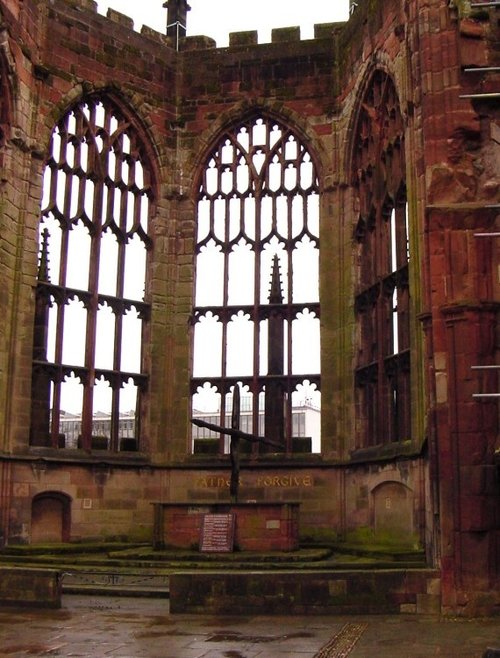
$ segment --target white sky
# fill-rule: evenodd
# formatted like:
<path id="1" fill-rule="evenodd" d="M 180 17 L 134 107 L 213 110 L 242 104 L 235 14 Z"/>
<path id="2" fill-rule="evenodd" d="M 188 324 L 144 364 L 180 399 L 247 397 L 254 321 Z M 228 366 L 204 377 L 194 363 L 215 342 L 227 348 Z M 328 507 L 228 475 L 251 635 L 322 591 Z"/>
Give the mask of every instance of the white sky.
<path id="1" fill-rule="evenodd" d="M 349 0 L 278 0 L 188 0 L 191 8 L 187 18 L 187 35 L 203 35 L 215 38 L 218 47 L 228 46 L 228 33 L 249 30 L 258 30 L 260 44 L 271 40 L 271 28 L 301 25 L 301 39 L 313 38 L 313 26 L 317 23 L 327 23 L 347 20 Z M 98 11 L 104 15 L 109 7 L 133 18 L 136 30 L 140 30 L 142 25 L 146 24 L 160 32 L 165 32 L 167 11 L 162 6 L 164 0 L 98 0 Z"/>

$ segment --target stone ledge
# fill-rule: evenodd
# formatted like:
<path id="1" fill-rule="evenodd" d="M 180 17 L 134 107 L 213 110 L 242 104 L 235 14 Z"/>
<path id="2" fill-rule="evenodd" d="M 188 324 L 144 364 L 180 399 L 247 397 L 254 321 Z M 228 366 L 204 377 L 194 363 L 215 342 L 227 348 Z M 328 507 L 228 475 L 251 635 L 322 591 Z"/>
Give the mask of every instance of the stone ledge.
<path id="1" fill-rule="evenodd" d="M 251 31 L 245 31 L 230 33 L 229 36 L 229 46 L 239 46 L 258 45 L 258 33 L 255 29 Z"/>
<path id="2" fill-rule="evenodd" d="M 415 570 L 395 570 L 376 571 L 272 572 L 246 572 L 230 573 L 216 572 L 204 573 L 189 571 L 173 573 L 170 577 L 170 612 L 175 613 L 191 613 L 235 615 L 242 614 L 380 614 L 398 614 L 402 613 L 423 614 L 439 614 L 441 602 L 440 594 L 432 595 L 426 594 L 429 579 L 439 578 L 438 572 L 429 569 Z"/>
<path id="3" fill-rule="evenodd" d="M 133 19 L 126 15 L 113 9 L 108 8 L 106 16 L 110 20 L 115 23 L 119 24 L 125 27 L 132 29 L 134 28 L 134 23 Z"/>
<path id="4" fill-rule="evenodd" d="M 76 0 L 76 5 L 81 8 L 87 10 L 97 13 L 98 9 L 96 0 Z"/>
<path id="5" fill-rule="evenodd" d="M 39 607 L 54 608 L 61 608 L 61 601 L 62 581 L 60 572 L 52 570 L 19 568 L 15 567 L 0 567 L 0 604 L 5 605 Z"/>
<path id="6" fill-rule="evenodd" d="M 148 37 L 156 41 L 164 44 L 168 43 L 169 37 L 162 33 L 146 25 L 143 25 L 140 31 L 141 35 Z"/>
<path id="7" fill-rule="evenodd" d="M 216 49 L 216 44 L 215 40 L 209 37 L 205 36 L 191 36 L 187 37 L 182 37 L 179 41 L 179 51 L 190 51 L 212 49 Z"/>
<path id="8" fill-rule="evenodd" d="M 300 26 L 294 26 L 292 27 L 276 28 L 271 30 L 271 37 L 272 43 L 296 42 L 301 40 L 300 31 Z"/>

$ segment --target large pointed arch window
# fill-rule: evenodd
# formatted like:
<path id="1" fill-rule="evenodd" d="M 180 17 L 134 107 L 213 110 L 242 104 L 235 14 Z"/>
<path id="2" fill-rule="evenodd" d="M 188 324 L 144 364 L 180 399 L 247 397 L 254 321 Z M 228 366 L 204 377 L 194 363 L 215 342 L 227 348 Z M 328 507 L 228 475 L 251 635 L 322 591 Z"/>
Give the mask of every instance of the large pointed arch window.
<path id="1" fill-rule="evenodd" d="M 359 198 L 359 219 L 356 229 L 356 238 L 358 245 L 358 280 L 355 308 L 357 324 L 357 365 L 355 376 L 357 403 L 357 447 L 365 447 L 408 440 L 410 436 L 410 360 L 408 263 L 409 259 L 409 230 L 404 147 L 404 130 L 397 93 L 393 81 L 386 73 L 378 71 L 374 75 L 361 107 L 356 136 L 353 165 L 353 183 Z"/>
<path id="2" fill-rule="evenodd" d="M 200 182 L 197 208 L 196 279 L 194 318 L 194 356 L 192 386 L 192 415 L 220 425 L 230 426 L 231 393 L 236 383 L 242 388 L 240 429 L 281 443 L 285 452 L 317 452 L 320 448 L 319 286 L 318 281 L 319 244 L 319 202 L 317 173 L 310 152 L 295 133 L 280 122 L 265 116 L 257 116 L 226 131 L 209 154 Z M 227 451 L 227 438 L 195 427 L 193 446 L 194 452 Z M 277 449 L 255 444 L 253 450 L 263 452 Z"/>
<path id="3" fill-rule="evenodd" d="M 139 136 L 125 116 L 107 99 L 90 98 L 77 105 L 61 119 L 53 131 L 44 173 L 40 228 L 40 255 L 37 287 L 33 359 L 31 445 L 110 450 L 135 450 L 139 448 L 139 428 L 144 391 L 147 383 L 142 347 L 149 316 L 149 305 L 146 300 L 146 278 L 148 253 L 152 246 L 148 225 L 153 197 L 148 162 Z"/>

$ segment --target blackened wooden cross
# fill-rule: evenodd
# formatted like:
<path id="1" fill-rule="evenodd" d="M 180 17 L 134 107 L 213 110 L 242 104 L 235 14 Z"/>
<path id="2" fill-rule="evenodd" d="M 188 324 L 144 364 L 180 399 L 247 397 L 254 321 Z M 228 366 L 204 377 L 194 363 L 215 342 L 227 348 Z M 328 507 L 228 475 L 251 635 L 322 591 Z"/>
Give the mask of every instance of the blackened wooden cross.
<path id="1" fill-rule="evenodd" d="M 241 439 L 256 443 L 260 443 L 274 447 L 283 450 L 284 444 L 262 437 L 241 431 L 240 426 L 240 389 L 238 384 L 235 384 L 233 391 L 233 400 L 232 409 L 231 428 L 224 427 L 204 421 L 200 419 L 192 418 L 192 423 L 196 425 L 210 430 L 216 432 L 230 436 L 230 456 L 231 468 L 230 493 L 233 503 L 238 501 L 239 474 L 240 470 L 239 447 L 239 440 Z"/>

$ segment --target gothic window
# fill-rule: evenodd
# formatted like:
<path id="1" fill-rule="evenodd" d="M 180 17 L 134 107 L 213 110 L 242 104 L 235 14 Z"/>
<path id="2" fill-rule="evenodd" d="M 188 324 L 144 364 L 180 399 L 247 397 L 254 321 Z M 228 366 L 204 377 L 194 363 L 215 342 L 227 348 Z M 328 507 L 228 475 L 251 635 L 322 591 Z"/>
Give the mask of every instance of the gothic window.
<path id="1" fill-rule="evenodd" d="M 355 376 L 357 402 L 358 448 L 406 440 L 410 438 L 410 372 L 408 263 L 409 259 L 408 216 L 405 177 L 404 132 L 397 94 L 391 78 L 383 72 L 376 72 L 362 104 L 357 131 L 353 164 L 353 183 L 359 197 L 359 219 L 356 229 L 356 238 L 358 245 L 358 283 L 355 305 L 357 328 L 357 365 Z"/>
<path id="2" fill-rule="evenodd" d="M 37 283 L 33 359 L 31 445 L 105 450 L 138 449 L 140 412 L 147 379 L 143 363 L 142 347 L 150 311 L 145 295 L 148 253 L 153 245 L 147 231 L 153 197 L 149 171 L 143 145 L 132 125 L 108 99 L 90 98 L 76 106 L 61 119 L 52 132 L 49 154 L 44 171 L 43 194 L 41 205 L 39 270 Z M 127 429 L 127 419 L 134 419 L 134 430 Z"/>
<path id="3" fill-rule="evenodd" d="M 3 51 L 0 51 L 0 148 L 2 148 L 9 136 L 9 123 L 11 119 L 12 110 L 11 107 L 11 97 L 9 79 L 9 67 L 6 55 Z M 2 164 L 3 158 L 3 154 L 0 154 L 0 165 Z"/>
<path id="4" fill-rule="evenodd" d="M 216 417 L 220 426 L 230 424 L 231 391 L 236 383 L 241 386 L 247 431 L 281 444 L 280 448 L 254 444 L 254 452 L 320 451 L 319 423 L 314 423 L 314 431 L 294 432 L 293 408 L 306 405 L 319 416 L 320 402 L 319 329 L 319 202 L 317 173 L 310 153 L 293 131 L 274 119 L 258 116 L 236 126 L 224 133 L 207 158 L 200 182 L 197 207 L 196 274 L 194 318 L 194 354 L 192 385 L 192 412 L 194 417 Z M 229 442 L 220 436 L 218 452 L 227 451 Z"/>

